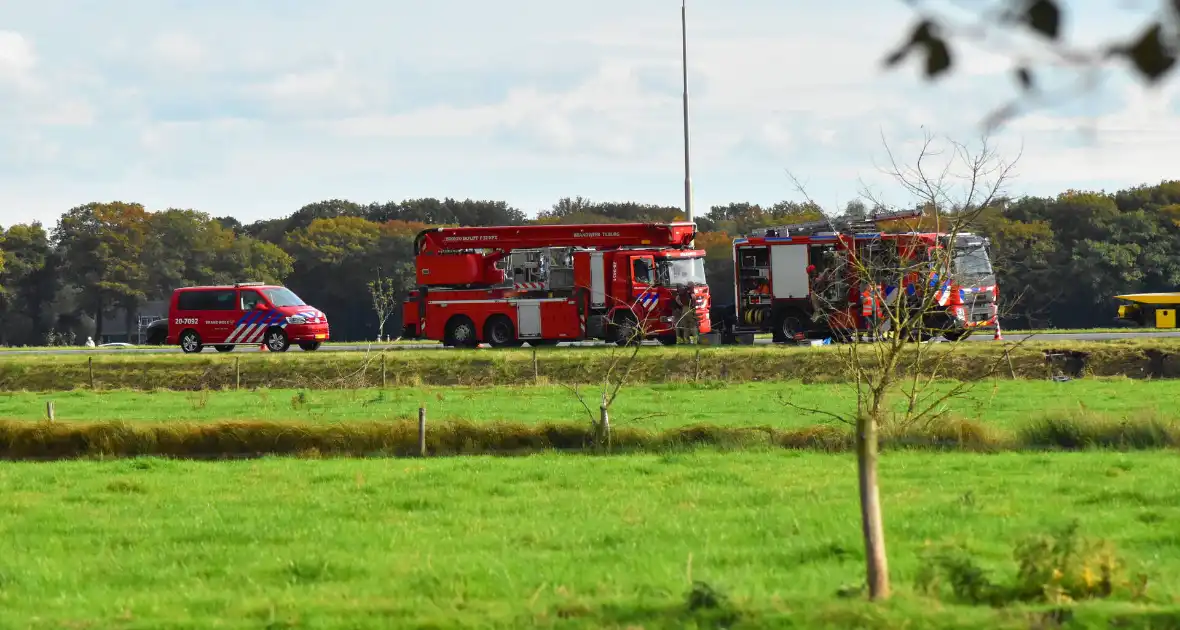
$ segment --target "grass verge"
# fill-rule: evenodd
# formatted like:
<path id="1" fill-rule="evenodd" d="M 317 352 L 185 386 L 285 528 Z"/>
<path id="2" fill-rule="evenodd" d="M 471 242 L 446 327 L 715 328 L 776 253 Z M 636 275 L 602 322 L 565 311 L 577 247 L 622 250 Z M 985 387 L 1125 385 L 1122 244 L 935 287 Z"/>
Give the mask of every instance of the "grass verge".
<path id="1" fill-rule="evenodd" d="M 0 459 L 21 460 L 155 456 L 198 459 L 276 455 L 310 457 L 402 457 L 419 455 L 417 422 L 347 422 L 327 424 L 288 422 L 246 422 L 139 424 L 116 422 L 86 423 L 36 423 L 0 421 Z M 706 448 L 731 450 L 774 449 L 844 452 L 854 448 L 852 434 L 845 426 L 823 425 L 785 429 L 768 426 L 734 427 L 695 425 L 659 430 L 615 428 L 607 441 L 600 440 L 589 423 L 524 423 L 448 421 L 427 426 L 425 445 L 428 456 L 482 455 L 525 455 L 554 451 L 624 454 Z M 980 452 L 1105 449 L 1142 450 L 1173 448 L 1180 444 L 1180 426 L 1150 418 L 1119 420 L 1093 415 L 1082 417 L 1044 417 L 1013 431 L 1002 431 L 965 420 L 948 420 L 924 429 L 885 429 L 883 436 L 883 449 L 930 450 Z"/>
<path id="2" fill-rule="evenodd" d="M 0 390 L 50 391 L 86 388 L 119 389 L 171 389 L 190 390 L 247 387 L 349 388 L 397 385 L 518 385 L 542 383 L 582 383 L 598 381 L 616 358 L 612 351 L 595 348 L 553 348 L 538 350 L 483 350 L 409 353 L 393 352 L 219 356 L 151 355 L 123 356 L 98 355 L 14 356 L 0 358 Z M 1043 351 L 1062 347 L 1090 354 L 1084 369 L 1089 375 L 1169 378 L 1180 377 L 1180 340 L 1127 340 L 1112 342 L 1076 343 L 1029 342 L 1016 347 L 1009 344 L 939 344 L 931 353 L 952 353 L 943 364 L 944 378 L 971 379 L 999 370 L 998 375 L 1021 378 L 1044 378 L 1051 370 Z M 836 382 L 848 379 L 844 365 L 835 354 L 839 347 L 805 347 L 670 348 L 641 349 L 630 375 L 635 382 L 798 380 Z"/>
<path id="3" fill-rule="evenodd" d="M 7 536 L 0 537 L 0 567 L 6 604 L 0 608 L 0 627 L 171 628 L 245 627 L 344 629 L 425 627 L 546 628 L 947 628 L 1172 627 L 1180 619 L 1174 597 L 1180 584 L 1174 454 L 938 455 L 898 452 L 882 459 L 882 496 L 896 598 L 873 606 L 857 594 L 864 570 L 854 475 L 848 458 L 804 453 L 699 453 L 592 458 L 553 455 L 505 460 L 454 458 L 415 462 L 270 460 L 204 463 L 152 459 L 7 465 L 0 470 L 0 501 Z M 918 586 L 929 545 L 965 544 L 979 567 L 1002 576 L 1016 573 L 1013 550 L 1018 543 L 1065 526 L 1077 518 L 1082 537 L 1107 539 L 1134 574 L 1147 576 L 1140 594 L 1079 603 L 1003 606 L 973 605 L 921 595 Z"/>

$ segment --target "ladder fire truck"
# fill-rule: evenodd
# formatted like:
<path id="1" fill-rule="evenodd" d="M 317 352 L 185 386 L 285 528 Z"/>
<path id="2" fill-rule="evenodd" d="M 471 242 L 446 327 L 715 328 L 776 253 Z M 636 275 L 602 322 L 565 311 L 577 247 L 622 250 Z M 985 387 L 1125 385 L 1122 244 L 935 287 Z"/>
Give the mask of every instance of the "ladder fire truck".
<path id="1" fill-rule="evenodd" d="M 885 302 L 895 306 L 897 300 L 915 310 L 929 290 L 936 308 L 927 308 L 916 330 L 906 331 L 910 336 L 926 339 L 939 334 L 954 342 L 977 330 L 996 327 L 998 288 L 987 250 L 989 239 L 965 232 L 952 235 L 929 232 L 882 232 L 881 223 L 922 217 L 920 210 L 875 214 L 862 221 L 813 221 L 760 229 L 733 241 L 735 302 L 719 325 L 725 342 L 751 343 L 755 333 L 771 332 L 776 343 L 808 339 L 845 338 L 872 330 L 872 319 L 884 312 Z M 930 253 L 951 247 L 949 273 L 940 278 Z M 880 270 L 876 288 L 863 280 L 865 270 Z M 901 287 L 896 286 L 901 269 L 907 272 Z"/>
<path id="2" fill-rule="evenodd" d="M 666 343 L 675 343 L 675 292 L 687 291 L 695 307 L 700 333 L 708 333 L 710 300 L 704 274 L 704 251 L 690 248 L 697 229 L 692 222 L 433 228 L 418 233 L 414 245 L 418 287 L 403 302 L 404 338 L 439 340 L 448 346 L 473 347 L 482 342 L 498 347 L 521 345 L 551 345 L 563 341 L 601 339 L 622 344 L 653 336 Z"/>

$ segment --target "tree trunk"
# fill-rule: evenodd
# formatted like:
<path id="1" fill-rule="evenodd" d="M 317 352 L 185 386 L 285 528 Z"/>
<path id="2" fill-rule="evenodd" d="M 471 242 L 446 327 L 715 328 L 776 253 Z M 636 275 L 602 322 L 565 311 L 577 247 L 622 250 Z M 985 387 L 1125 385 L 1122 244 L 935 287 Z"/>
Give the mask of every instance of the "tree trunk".
<path id="1" fill-rule="evenodd" d="M 870 599 L 877 600 L 888 598 L 890 594 L 890 586 L 878 482 L 878 425 L 875 414 L 862 411 L 858 420 L 856 439 L 860 502 L 867 571 L 866 576 Z"/>
<path id="2" fill-rule="evenodd" d="M 598 431 L 599 446 L 609 448 L 610 440 L 610 432 L 609 405 L 605 391 L 602 396 L 602 401 L 600 404 L 600 415 Z"/>
<path id="3" fill-rule="evenodd" d="M 132 303 L 125 308 L 124 315 L 124 326 L 127 333 L 126 343 L 132 343 L 133 336 L 137 335 L 138 329 L 137 323 L 138 315 L 138 303 Z M 134 343 L 143 343 L 137 337 Z"/>
<path id="4" fill-rule="evenodd" d="M 103 329 L 104 316 L 103 311 L 104 305 L 101 298 L 96 301 L 95 320 L 95 330 L 94 339 L 97 344 L 101 344 Z"/>

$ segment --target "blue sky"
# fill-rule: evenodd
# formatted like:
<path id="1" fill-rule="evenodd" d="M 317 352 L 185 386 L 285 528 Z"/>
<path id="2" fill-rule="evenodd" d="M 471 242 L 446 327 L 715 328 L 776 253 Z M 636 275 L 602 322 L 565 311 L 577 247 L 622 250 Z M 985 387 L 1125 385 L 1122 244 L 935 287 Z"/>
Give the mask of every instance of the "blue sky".
<path id="1" fill-rule="evenodd" d="M 286 215 L 308 202 L 339 197 L 364 202 L 423 196 L 502 199 L 532 214 L 566 195 L 680 205 L 683 197 L 678 0 L 598 0 L 580 3 L 539 0 L 339 0 L 331 4 L 306 0 L 41 0 L 0 6 L 0 225 L 39 219 L 51 226 L 68 207 L 94 200 L 140 201 L 151 209 L 186 207 L 247 220 Z M 768 203 L 798 197 L 785 171 L 799 175 L 814 199 L 833 208 L 857 196 L 863 181 L 892 204 L 909 201 L 877 168 L 883 163 L 882 132 L 902 158 L 911 158 L 923 128 L 967 142 L 977 137 L 983 116 L 1016 95 L 1008 59 L 985 47 L 958 49 L 960 69 L 936 86 L 921 81 L 914 65 L 884 73 L 879 60 L 902 38 L 913 14 L 900 0 L 854 0 L 826 3 L 785 0 L 689 0 L 689 28 L 694 197 L 697 213 L 729 200 Z M 1055 98 L 993 138 L 1003 157 L 1023 149 L 1010 192 L 1052 195 L 1066 188 L 1113 188 L 1171 177 L 1178 129 L 1175 89 L 1147 90 L 1116 67 L 1103 84 L 1080 99 Z M 1095 1 L 1073 3 L 1069 36 L 1133 32 L 1148 15 Z M 1068 86 L 1079 75 L 1058 72 L 1054 86 Z M 1089 140 L 1079 129 L 1089 126 L 1099 131 Z"/>

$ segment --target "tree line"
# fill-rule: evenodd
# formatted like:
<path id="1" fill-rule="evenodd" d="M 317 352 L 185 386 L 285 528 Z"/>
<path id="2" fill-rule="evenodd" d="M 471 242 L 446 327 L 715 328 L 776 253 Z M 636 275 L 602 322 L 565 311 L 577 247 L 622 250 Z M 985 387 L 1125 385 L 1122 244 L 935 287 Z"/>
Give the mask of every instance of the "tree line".
<path id="1" fill-rule="evenodd" d="M 329 315 L 335 340 L 375 339 L 379 325 L 374 292 L 400 296 L 414 285 L 412 239 L 422 228 L 444 225 L 519 225 L 533 223 L 592 223 L 683 220 L 680 207 L 622 202 L 596 202 L 579 197 L 562 199 L 533 218 L 502 201 L 438 199 L 362 204 L 340 199 L 310 203 L 286 217 L 243 224 L 235 218 L 186 209 L 151 211 L 134 202 L 91 203 L 69 209 L 50 230 L 38 222 L 4 228 L 0 245 L 0 344 L 39 346 L 92 335 L 99 341 L 112 316 L 122 316 L 128 330 L 147 301 L 166 299 L 176 286 L 256 281 L 282 283 Z M 992 255 L 1006 304 L 1008 327 L 1088 327 L 1109 325 L 1113 314 L 1112 296 L 1127 292 L 1177 290 L 1180 285 L 1180 180 L 1110 192 L 1069 190 L 1054 197 L 1002 198 L 981 212 L 974 229 L 992 239 Z M 716 304 L 733 302 L 731 240 L 755 228 L 821 217 L 821 209 L 811 203 L 786 201 L 770 205 L 735 203 L 714 206 L 695 219 L 700 230 L 696 245 L 707 252 L 706 271 Z M 864 202 L 852 201 L 840 213 L 861 217 L 869 211 Z M 400 312 L 394 307 L 384 330 L 400 331 Z"/>

